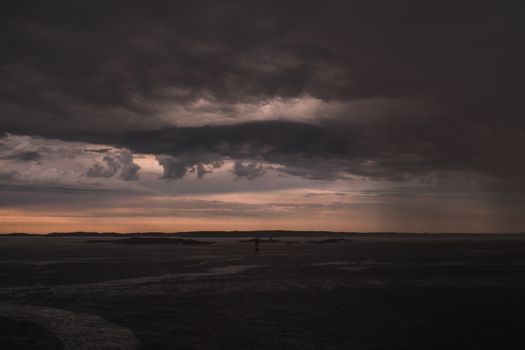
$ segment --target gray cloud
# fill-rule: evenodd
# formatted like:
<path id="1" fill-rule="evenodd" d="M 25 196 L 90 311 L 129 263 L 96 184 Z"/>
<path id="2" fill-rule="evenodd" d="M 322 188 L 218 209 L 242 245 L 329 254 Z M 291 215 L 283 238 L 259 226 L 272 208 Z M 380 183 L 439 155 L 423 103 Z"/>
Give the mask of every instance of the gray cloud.
<path id="1" fill-rule="evenodd" d="M 134 180 L 138 180 L 138 172 L 141 167 L 133 162 L 133 154 L 127 150 L 121 150 L 117 155 L 105 154 L 102 159 L 105 164 L 97 163 L 94 164 L 87 170 L 86 175 L 89 177 L 100 177 L 111 178 L 120 170 L 120 179 L 127 181 Z"/>
<path id="2" fill-rule="evenodd" d="M 6 171 L 0 170 L 0 180 L 5 181 L 9 181 L 16 180 L 20 177 L 20 173 L 14 170 L 8 170 Z"/>
<path id="3" fill-rule="evenodd" d="M 123 180 L 127 181 L 138 180 L 138 171 L 140 170 L 140 166 L 134 163 L 130 163 L 125 165 L 124 165 L 121 171 L 120 178 Z"/>
<path id="4" fill-rule="evenodd" d="M 82 185 L 47 185 L 36 183 L 21 183 L 13 182 L 9 184 L 4 183 L 0 184 L 0 192 L 3 194 L 0 197 L 0 208 L 31 208 L 31 210 L 45 211 L 51 208 L 60 209 L 77 209 L 96 208 L 104 206 L 113 201 L 119 200 L 134 196 L 144 196 L 144 193 L 139 193 L 129 190 L 107 189 L 94 186 Z M 4 180 L 1 171 L 0 173 L 0 180 Z"/>
<path id="5" fill-rule="evenodd" d="M 104 177 L 109 178 L 114 176 L 119 169 L 120 165 L 116 159 L 109 155 L 105 155 L 102 159 L 106 165 L 102 165 L 99 163 L 95 163 L 87 170 L 86 175 L 90 177 Z"/>
<path id="6" fill-rule="evenodd" d="M 240 161 L 235 162 L 232 172 L 236 177 L 238 179 L 246 178 L 244 179 L 252 180 L 258 177 L 263 175 L 266 171 L 263 165 L 255 162 L 244 163 Z"/>
<path id="7" fill-rule="evenodd" d="M 42 157 L 40 153 L 33 151 L 23 151 L 18 153 L 17 153 L 6 156 L 4 159 L 13 160 L 24 162 L 35 161 L 39 160 Z"/>
<path id="8" fill-rule="evenodd" d="M 217 160 L 207 164 L 200 162 L 192 166 L 192 168 L 188 171 L 195 173 L 199 179 L 203 177 L 204 175 L 208 174 L 212 174 L 214 170 L 219 168 L 223 166 L 224 162 L 221 160 Z"/>
<path id="9" fill-rule="evenodd" d="M 133 155 L 130 151 L 126 150 L 122 150 L 117 157 L 122 167 L 120 175 L 120 179 L 127 181 L 138 180 L 138 171 L 142 168 L 133 162 Z"/>
<path id="10" fill-rule="evenodd" d="M 188 172 L 195 173 L 199 179 L 200 178 L 207 174 L 212 174 L 214 170 L 220 168 L 223 164 L 222 160 L 217 158 L 219 156 L 213 156 L 209 154 L 193 154 L 193 155 L 181 157 L 176 157 L 168 155 L 160 155 L 156 156 L 156 159 L 163 168 L 163 173 L 161 177 L 163 179 L 182 179 Z"/>
<path id="11" fill-rule="evenodd" d="M 186 163 L 171 156 L 162 155 L 155 157 L 159 163 L 163 168 L 163 172 L 162 179 L 179 179 L 183 178 L 187 171 L 187 169 L 191 164 Z"/>

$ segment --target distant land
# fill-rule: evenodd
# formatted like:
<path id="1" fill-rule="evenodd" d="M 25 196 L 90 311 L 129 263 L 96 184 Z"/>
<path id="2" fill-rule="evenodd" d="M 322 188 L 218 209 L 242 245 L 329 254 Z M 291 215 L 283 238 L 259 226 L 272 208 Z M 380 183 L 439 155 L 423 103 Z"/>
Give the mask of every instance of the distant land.
<path id="1" fill-rule="evenodd" d="M 195 245 L 212 244 L 213 242 L 204 241 L 192 239 L 178 238 L 154 237 L 130 237 L 115 239 L 106 239 L 88 240 L 84 243 L 102 243 L 125 244 L 149 244 L 147 245 L 156 244 L 172 244 Z"/>
<path id="2" fill-rule="evenodd" d="M 87 232 L 83 231 L 71 232 L 54 232 L 43 234 L 28 233 L 20 232 L 0 234 L 0 236 L 17 236 L 22 237 L 26 236 L 55 237 L 136 237 L 140 236 L 153 237 L 182 237 L 205 238 L 224 238 L 265 237 L 311 237 L 328 236 L 371 237 L 404 237 L 425 236 L 435 237 L 436 236 L 453 236 L 458 237 L 463 236 L 467 237 L 478 236 L 510 236 L 514 237 L 519 236 L 525 236 L 525 232 L 521 233 L 431 233 L 383 232 L 348 232 L 326 231 L 304 231 L 282 230 L 256 230 L 252 231 L 194 231 L 172 232 L 129 232 L 125 233 L 113 232 Z"/>

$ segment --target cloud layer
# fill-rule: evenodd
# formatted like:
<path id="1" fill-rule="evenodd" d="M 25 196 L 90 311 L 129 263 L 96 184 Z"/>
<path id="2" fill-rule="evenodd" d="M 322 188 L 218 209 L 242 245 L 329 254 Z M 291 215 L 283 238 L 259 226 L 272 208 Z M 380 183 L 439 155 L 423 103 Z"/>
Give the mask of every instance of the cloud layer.
<path id="1" fill-rule="evenodd" d="M 202 1 L 191 3 L 168 1 L 79 1 L 52 0 L 40 3 L 21 1 L 7 5 L 0 15 L 0 40 L 3 46 L 0 66 L 0 182 L 57 182 L 70 185 L 98 182 L 110 187 L 171 186 L 194 175 L 202 181 L 227 175 L 242 189 L 268 176 L 297 178 L 296 182 L 387 181 L 395 186 L 412 181 L 428 184 L 476 183 L 478 190 L 513 197 L 525 193 L 525 164 L 520 161 L 525 144 L 525 124 L 522 94 L 525 77 L 524 14 L 522 2 L 422 1 L 303 1 L 299 3 L 278 1 Z M 153 185 L 153 179 L 169 185 Z"/>

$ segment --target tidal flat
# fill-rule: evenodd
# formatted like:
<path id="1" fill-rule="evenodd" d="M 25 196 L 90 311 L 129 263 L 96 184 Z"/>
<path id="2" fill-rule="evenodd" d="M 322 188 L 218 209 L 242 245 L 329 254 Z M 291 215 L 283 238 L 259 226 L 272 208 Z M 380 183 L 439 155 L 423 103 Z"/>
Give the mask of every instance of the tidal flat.
<path id="1" fill-rule="evenodd" d="M 312 238 L 298 236 L 269 244 L 262 239 L 258 253 L 252 243 L 239 243 L 239 237 L 205 237 L 213 244 L 88 244 L 85 237 L 0 237 L 0 341 L 4 349 L 371 349 L 525 349 L 525 237 L 520 235 L 427 236 L 423 235 L 366 237 L 361 236 L 326 244 L 312 244 Z"/>

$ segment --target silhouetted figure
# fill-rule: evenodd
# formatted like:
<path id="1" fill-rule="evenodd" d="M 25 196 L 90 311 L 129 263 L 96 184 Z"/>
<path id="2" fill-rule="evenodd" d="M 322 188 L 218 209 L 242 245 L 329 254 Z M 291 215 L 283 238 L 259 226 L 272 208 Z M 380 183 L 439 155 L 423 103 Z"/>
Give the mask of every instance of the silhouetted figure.
<path id="1" fill-rule="evenodd" d="M 255 244 L 255 252 L 258 252 L 259 250 L 259 245 L 260 241 L 259 237 L 256 237 L 254 242 Z"/>

